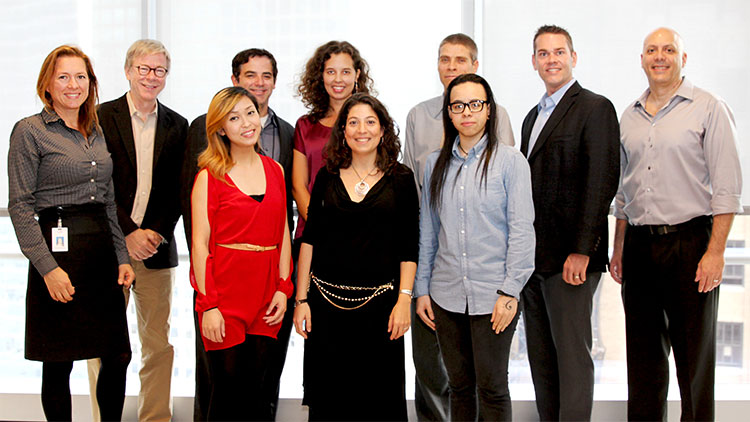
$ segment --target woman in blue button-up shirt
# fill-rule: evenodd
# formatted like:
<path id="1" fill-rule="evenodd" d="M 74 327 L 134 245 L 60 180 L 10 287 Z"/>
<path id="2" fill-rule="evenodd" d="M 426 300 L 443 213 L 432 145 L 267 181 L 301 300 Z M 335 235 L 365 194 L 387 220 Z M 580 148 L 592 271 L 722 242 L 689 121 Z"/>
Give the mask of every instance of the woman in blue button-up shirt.
<path id="1" fill-rule="evenodd" d="M 479 395 L 479 410 L 485 420 L 511 420 L 512 414 L 507 375 L 509 352 L 517 320 L 518 300 L 521 290 L 533 271 L 535 239 L 533 224 L 534 217 L 529 166 L 526 160 L 517 150 L 498 143 L 496 136 L 495 102 L 489 85 L 481 76 L 466 74 L 453 79 L 445 94 L 443 118 L 446 141 L 441 150 L 430 155 L 426 162 L 420 218 L 420 248 L 415 290 L 418 316 L 436 331 L 449 379 L 452 420 L 475 420 L 478 411 L 475 390 Z"/>

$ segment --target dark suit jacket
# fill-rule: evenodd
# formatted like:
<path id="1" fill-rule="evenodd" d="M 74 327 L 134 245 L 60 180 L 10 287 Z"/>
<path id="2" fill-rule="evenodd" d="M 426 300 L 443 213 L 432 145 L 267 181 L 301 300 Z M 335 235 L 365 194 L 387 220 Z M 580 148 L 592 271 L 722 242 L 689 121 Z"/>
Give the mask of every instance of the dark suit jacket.
<path id="1" fill-rule="evenodd" d="M 561 272 L 567 256 L 573 252 L 590 256 L 587 272 L 606 271 L 608 260 L 608 231 L 607 218 L 610 205 L 618 187 L 619 173 L 619 125 L 615 109 L 609 99 L 582 88 L 576 81 L 564 95 L 544 126 L 530 154 L 527 154 L 530 134 L 538 113 L 536 104 L 523 121 L 521 150 L 528 158 L 531 171 L 533 196 L 535 209 L 536 251 L 536 272 L 553 274 Z"/>
<path id="2" fill-rule="evenodd" d="M 191 124 L 188 132 L 186 152 L 182 174 L 183 185 L 182 202 L 182 214 L 187 243 L 190 249 L 192 237 L 191 198 L 192 188 L 197 174 L 199 170 L 197 166 L 197 158 L 207 145 L 206 132 L 206 114 L 196 118 Z M 279 132 L 280 148 L 280 163 L 284 169 L 287 201 L 287 215 L 291 234 L 294 228 L 292 202 L 292 184 L 291 180 L 293 156 L 293 143 L 294 129 L 289 123 L 282 119 L 274 112 L 273 114 L 274 122 Z"/>
<path id="3" fill-rule="evenodd" d="M 157 119 L 153 153 L 152 184 L 148 204 L 140 228 L 154 230 L 165 238 L 167 243 L 159 246 L 155 255 L 145 260 L 144 264 L 147 268 L 158 269 L 175 267 L 178 263 L 177 250 L 174 238 L 174 229 L 180 215 L 181 171 L 188 125 L 185 118 L 158 102 Z M 98 116 L 114 166 L 113 177 L 118 220 L 124 234 L 127 235 L 139 228 L 130 217 L 132 210 L 137 187 L 136 153 L 132 128 L 132 123 L 126 96 L 124 95 L 118 99 L 101 104 L 98 109 Z"/>

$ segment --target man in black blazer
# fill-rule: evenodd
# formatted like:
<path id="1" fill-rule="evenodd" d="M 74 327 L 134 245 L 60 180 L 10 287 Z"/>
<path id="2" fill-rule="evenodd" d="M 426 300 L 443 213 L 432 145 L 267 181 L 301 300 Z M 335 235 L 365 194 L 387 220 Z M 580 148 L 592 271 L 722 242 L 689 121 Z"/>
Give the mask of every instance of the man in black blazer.
<path id="1" fill-rule="evenodd" d="M 534 273 L 523 290 L 522 295 L 528 352 L 540 420 L 590 420 L 593 403 L 594 365 L 591 355 L 592 337 L 591 317 L 593 296 L 608 262 L 607 217 L 610 204 L 617 190 L 619 173 L 619 127 L 615 110 L 610 101 L 581 87 L 571 75 L 577 59 L 568 31 L 556 26 L 542 26 L 535 35 L 532 63 L 544 82 L 546 91 L 539 104 L 534 106 L 523 121 L 521 150 L 527 157 L 531 168 L 537 242 Z"/>
<path id="2" fill-rule="evenodd" d="M 232 61 L 232 84 L 246 89 L 258 100 L 262 129 L 260 141 L 262 153 L 280 163 L 284 169 L 287 201 L 287 215 L 290 232 L 294 232 L 291 186 L 294 128 L 274 112 L 269 106 L 269 99 L 274 89 L 278 72 L 277 63 L 273 55 L 265 49 L 252 48 L 238 52 Z M 196 118 L 189 127 L 187 148 L 183 171 L 183 195 L 182 209 L 187 241 L 190 248 L 192 231 L 190 200 L 193 182 L 198 171 L 197 157 L 206 148 L 206 114 Z M 279 382 L 285 361 L 291 331 L 294 300 L 292 295 L 287 304 L 287 310 L 273 350 L 270 354 L 272 358 L 264 382 L 263 390 L 269 405 L 271 415 L 275 417 L 279 393 Z M 196 340 L 196 387 L 194 405 L 194 421 L 206 420 L 211 390 L 209 367 L 198 324 L 197 314 L 195 314 Z"/>
<path id="3" fill-rule="evenodd" d="M 169 335 L 172 288 L 178 259 L 173 230 L 180 216 L 181 172 L 188 126 L 185 118 L 157 101 L 157 97 L 164 87 L 170 67 L 169 53 L 161 42 L 153 40 L 138 40 L 130 47 L 126 55 L 125 72 L 130 85 L 130 91 L 118 99 L 99 105 L 98 116 L 114 164 L 113 179 L 119 224 L 123 231 L 137 278 L 132 288 L 138 320 L 138 327 L 142 354 L 140 374 L 141 386 L 138 409 L 138 421 L 167 421 L 171 419 L 170 389 L 174 351 L 168 340 Z"/>

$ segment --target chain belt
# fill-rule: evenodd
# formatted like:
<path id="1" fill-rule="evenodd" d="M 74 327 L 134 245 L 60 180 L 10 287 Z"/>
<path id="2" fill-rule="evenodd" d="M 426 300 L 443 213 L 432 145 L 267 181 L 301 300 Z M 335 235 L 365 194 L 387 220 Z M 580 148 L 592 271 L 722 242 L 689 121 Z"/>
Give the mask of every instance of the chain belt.
<path id="1" fill-rule="evenodd" d="M 394 288 L 392 281 L 382 285 L 373 287 L 336 285 L 322 280 L 311 273 L 311 278 L 321 294 L 329 303 L 337 308 L 344 310 L 354 310 L 363 306 L 373 299 L 389 290 L 393 290 Z M 356 298 L 343 297 L 335 294 L 326 289 L 326 287 L 342 290 L 351 291 L 372 291 L 372 293 L 367 296 Z M 346 302 L 362 302 L 355 306 L 351 307 L 345 307 L 337 304 L 332 301 L 331 297 L 338 300 Z"/>

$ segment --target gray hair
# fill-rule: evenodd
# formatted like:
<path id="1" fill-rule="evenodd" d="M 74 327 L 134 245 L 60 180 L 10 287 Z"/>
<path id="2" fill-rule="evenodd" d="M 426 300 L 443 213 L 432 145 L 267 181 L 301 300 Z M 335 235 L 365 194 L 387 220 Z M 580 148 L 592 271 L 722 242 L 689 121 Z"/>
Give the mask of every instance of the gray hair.
<path id="1" fill-rule="evenodd" d="M 126 71 L 132 66 L 135 58 L 147 55 L 157 54 L 161 53 L 165 55 L 167 66 L 167 70 L 169 70 L 171 63 L 170 55 L 165 46 L 160 41 L 149 39 L 142 39 L 134 42 L 129 48 L 126 54 L 126 58 L 124 67 Z"/>

